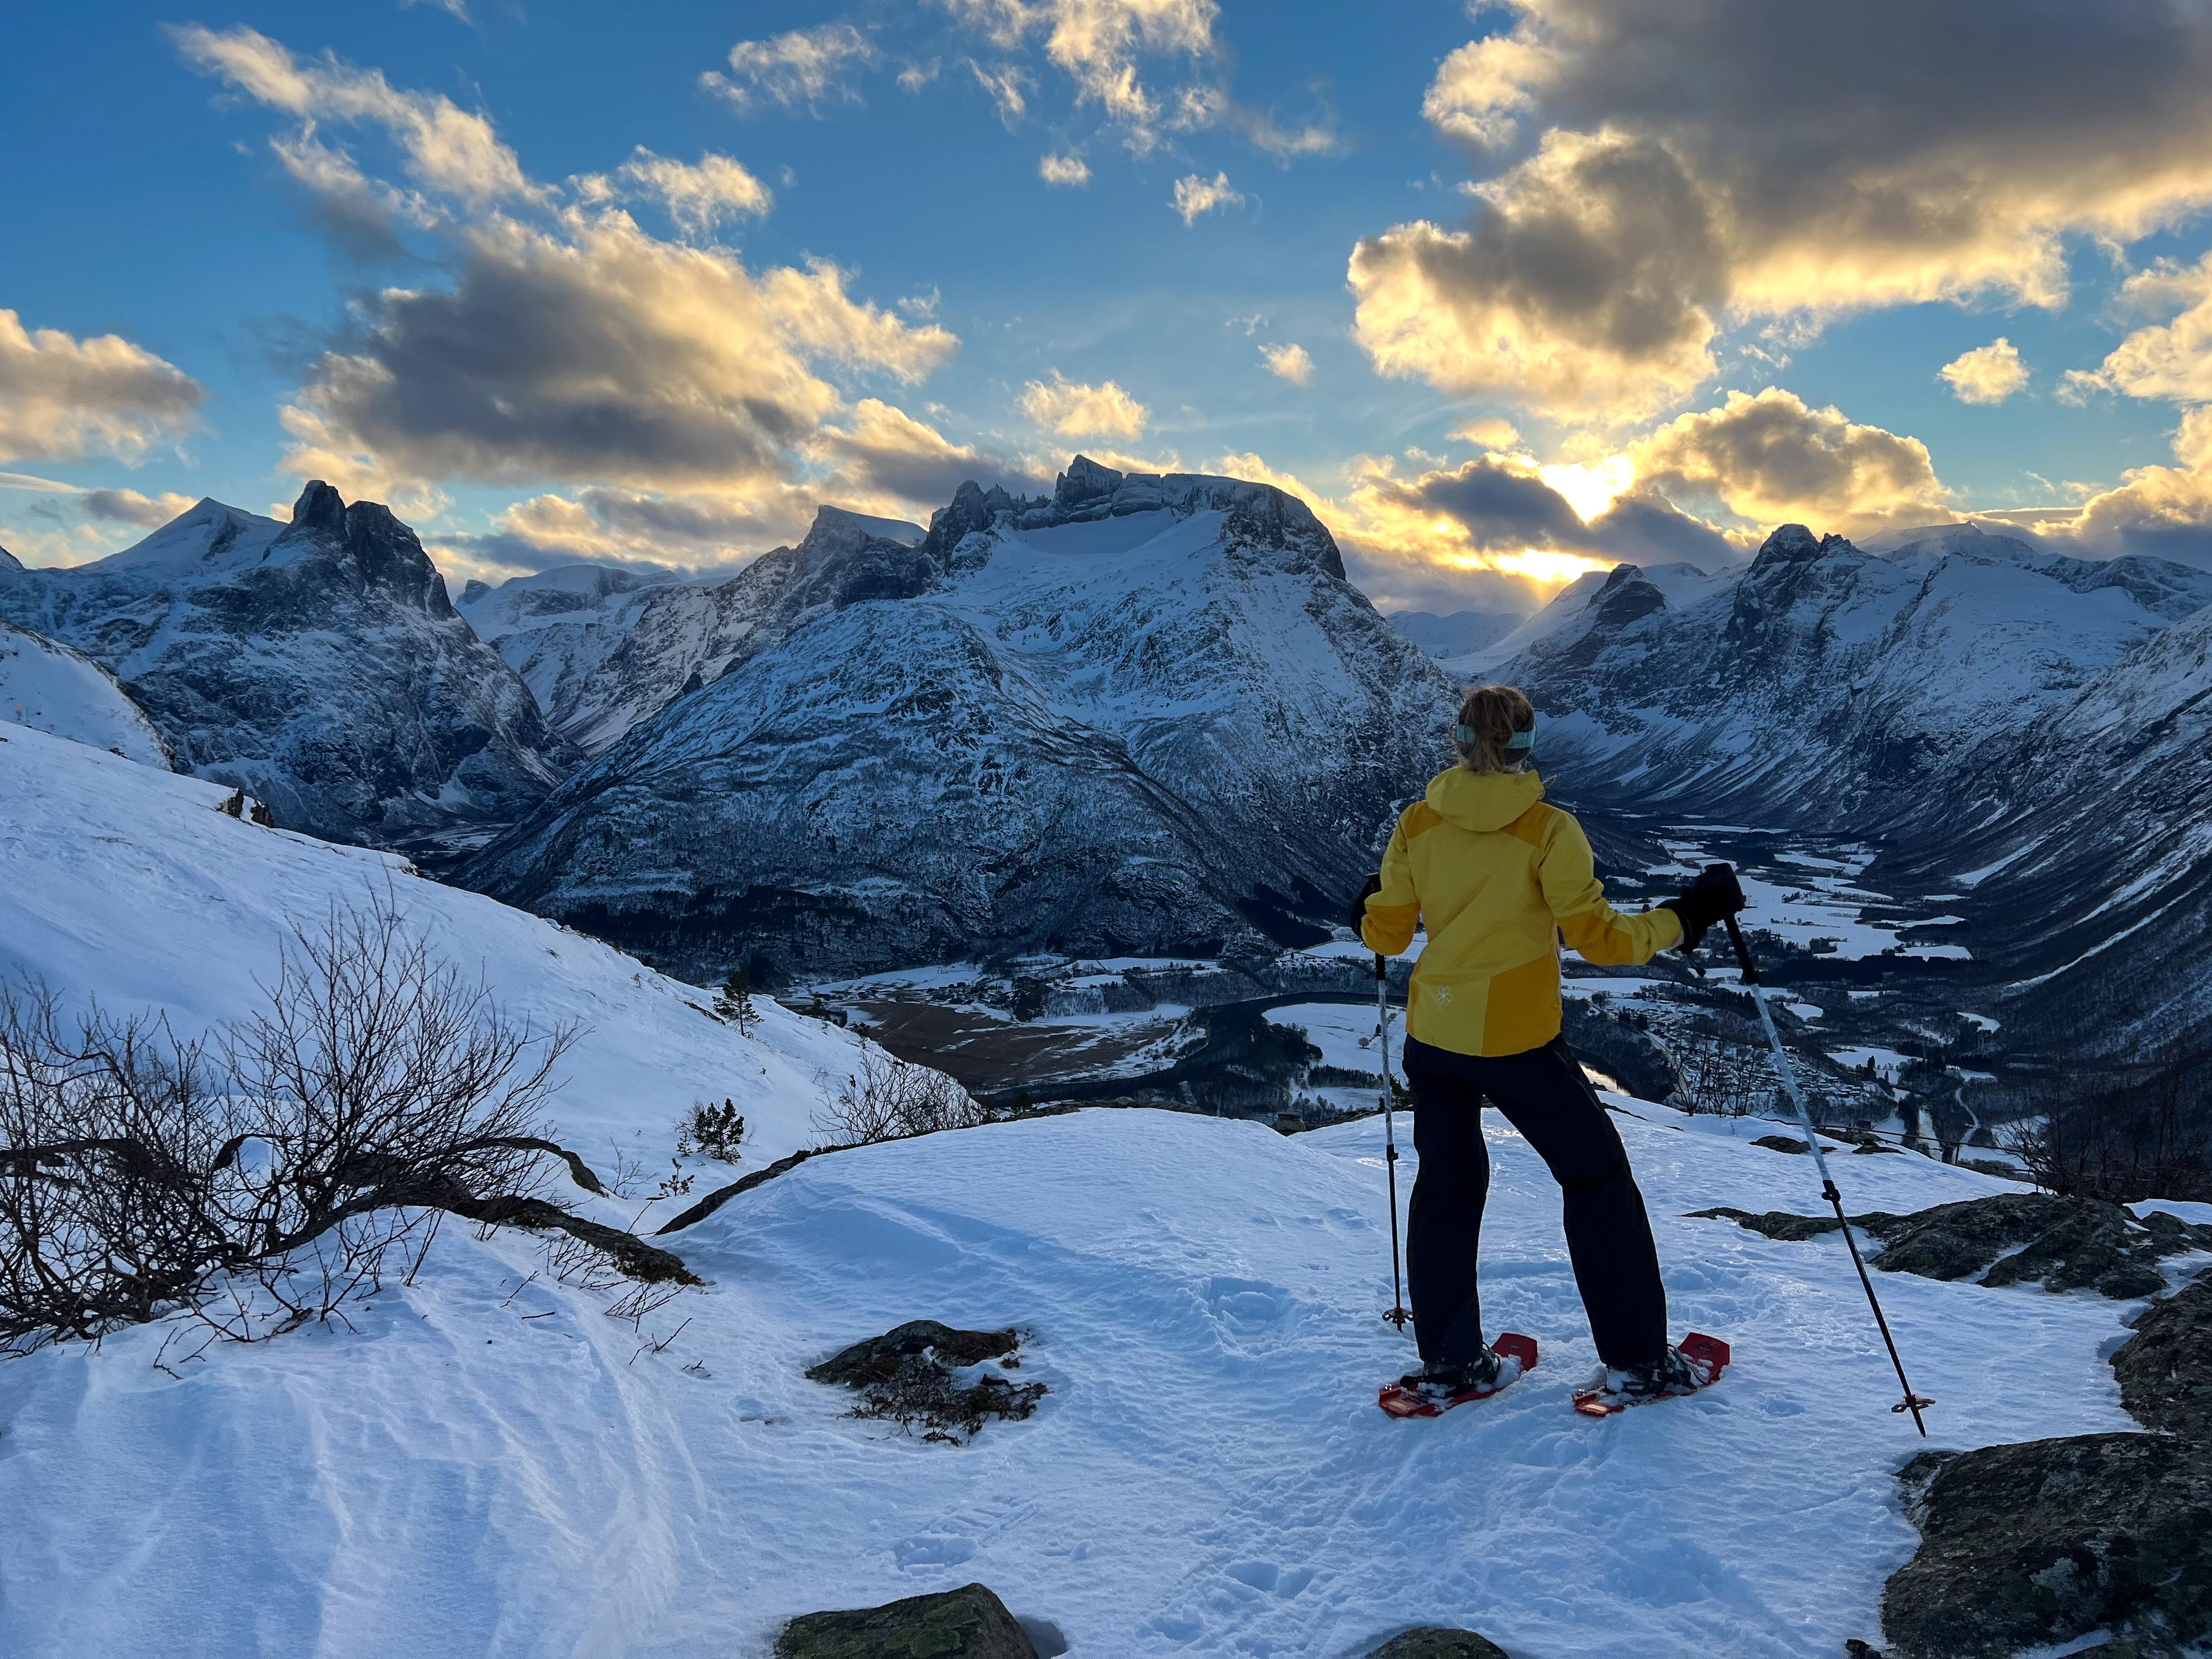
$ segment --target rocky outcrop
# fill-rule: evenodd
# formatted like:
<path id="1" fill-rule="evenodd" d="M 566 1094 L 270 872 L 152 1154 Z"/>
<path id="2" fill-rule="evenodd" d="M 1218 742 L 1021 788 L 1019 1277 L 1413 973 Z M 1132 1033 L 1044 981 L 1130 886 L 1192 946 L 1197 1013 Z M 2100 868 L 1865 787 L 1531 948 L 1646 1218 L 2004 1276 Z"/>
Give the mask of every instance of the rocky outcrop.
<path id="1" fill-rule="evenodd" d="M 956 1444 L 977 1434 L 988 1419 L 1017 1421 L 1029 1418 L 1048 1390 L 1042 1382 L 1012 1381 L 1003 1372 L 1020 1368 L 1021 1333 L 1016 1330 L 978 1331 L 953 1328 L 934 1321 L 921 1319 L 857 1343 L 806 1370 L 809 1380 L 851 1389 L 861 1397 L 851 1415 L 894 1422 L 927 1439 Z M 959 1374 L 994 1362 L 994 1370 L 964 1376 Z"/>
<path id="2" fill-rule="evenodd" d="M 2212 1284 L 2201 1280 L 2148 1309 L 2112 1360 L 2124 1407 L 2153 1433 L 2086 1435 L 1915 1456 L 1899 1474 L 1909 1516 L 1923 1534 L 1920 1549 L 1885 1585 L 1882 1622 L 1891 1659 L 1994 1659 L 2111 1631 L 2112 1653 L 2174 1656 L 2201 1650 L 2212 1634 Z M 2154 1216 L 2162 1242 L 2180 1237 L 2173 1218 Z M 2206 1249 L 2209 1230 L 2194 1229 L 2185 1247 Z M 1882 1659 L 1863 1644 L 1852 1644 L 1860 1659 Z"/>
<path id="3" fill-rule="evenodd" d="M 1436 1626 L 1423 1626 L 1402 1633 L 1370 1651 L 1366 1659 L 1510 1659 L 1505 1650 L 1475 1632 Z"/>
<path id="4" fill-rule="evenodd" d="M 412 532 L 380 504 L 344 501 L 327 483 L 305 488 L 288 526 L 205 500 L 131 549 L 88 565 L 64 569 L 0 570 L 0 614 L 72 645 L 110 669 L 162 736 L 179 768 L 245 790 L 273 806 L 278 824 L 340 840 L 391 844 L 465 825 L 510 819 L 538 802 L 577 757 L 544 724 L 526 686 L 449 605 L 443 580 Z"/>
<path id="5" fill-rule="evenodd" d="M 2201 1443 L 2154 1435 L 2099 1434 L 1917 1456 L 1900 1474 L 1910 1516 L 1923 1533 L 1920 1550 L 1885 1586 L 1882 1622 L 1893 1659 L 1996 1659 L 2107 1629 L 2133 1638 L 2136 1653 L 2178 1656 L 2212 1634 L 2212 1460 Z"/>
<path id="6" fill-rule="evenodd" d="M 1850 1218 L 1852 1225 L 1883 1245 L 1873 1265 L 1945 1281 L 1973 1278 L 1994 1286 L 2039 1282 L 2054 1293 L 2087 1287 L 2118 1300 L 2154 1295 L 2167 1288 L 2160 1261 L 2184 1252 L 2212 1249 L 2212 1227 L 2195 1226 L 2159 1211 L 2140 1219 L 2118 1205 L 2081 1198 L 2023 1193 L 1998 1194 L 1901 1215 L 1876 1212 Z M 1692 1213 L 1700 1218 L 1729 1219 L 1771 1238 L 1800 1242 L 1834 1231 L 1839 1224 L 1832 1218 L 1772 1212 L 1759 1215 L 1726 1206 Z M 1802 1140 L 1779 1150 L 1804 1151 Z"/>
<path id="7" fill-rule="evenodd" d="M 776 1659 L 1037 1659 L 1037 1648 L 998 1596 L 978 1582 L 949 1591 L 907 1598 L 872 1608 L 805 1614 L 788 1622 L 774 1647 Z"/>

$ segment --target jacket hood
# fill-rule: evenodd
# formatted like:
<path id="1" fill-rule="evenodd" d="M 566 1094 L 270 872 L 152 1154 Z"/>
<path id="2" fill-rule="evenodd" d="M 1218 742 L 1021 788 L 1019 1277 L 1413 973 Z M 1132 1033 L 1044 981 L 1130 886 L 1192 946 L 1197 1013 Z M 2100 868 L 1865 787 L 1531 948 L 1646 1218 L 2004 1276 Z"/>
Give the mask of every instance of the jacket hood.
<path id="1" fill-rule="evenodd" d="M 1504 829 L 1543 798 L 1541 780 L 1533 770 L 1504 774 L 1477 774 L 1455 766 L 1438 774 L 1427 787 L 1425 800 L 1446 822 L 1472 831 L 1490 832 Z"/>

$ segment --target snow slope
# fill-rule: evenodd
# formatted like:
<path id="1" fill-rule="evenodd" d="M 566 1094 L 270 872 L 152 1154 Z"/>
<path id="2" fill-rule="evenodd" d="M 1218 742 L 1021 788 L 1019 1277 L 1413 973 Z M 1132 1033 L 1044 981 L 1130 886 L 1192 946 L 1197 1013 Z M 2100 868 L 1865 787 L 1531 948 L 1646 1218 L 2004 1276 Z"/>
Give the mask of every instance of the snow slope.
<path id="1" fill-rule="evenodd" d="M 129 550 L 81 567 L 30 570 L 0 563 L 0 616 L 76 647 L 109 668 L 161 732 L 181 769 L 248 791 L 273 807 L 278 823 L 333 837 L 387 844 L 471 823 L 508 820 L 542 797 L 577 757 L 544 723 L 526 687 L 451 607 L 441 576 L 412 532 L 378 503 L 344 503 L 332 487 L 307 484 L 286 525 L 205 499 Z"/>
<path id="2" fill-rule="evenodd" d="M 1225 946 L 1317 941 L 1360 884 L 1392 813 L 1449 754 L 1440 738 L 1450 689 L 1435 666 L 1346 582 L 1334 541 L 1303 503 L 1269 487 L 1219 477 L 1122 474 L 1077 457 L 1050 501 L 1029 503 L 966 484 L 918 547 L 875 536 L 854 517 L 825 508 L 800 547 L 765 556 L 714 596 L 726 662 L 626 734 L 461 872 L 469 884 L 623 942 L 696 975 L 738 964 L 813 979 L 1033 949 L 1093 956 L 1217 954 Z M 605 666 L 649 646 L 662 596 Z"/>
<path id="3" fill-rule="evenodd" d="M 552 726 L 573 738 L 583 687 L 596 669 L 622 644 L 640 615 L 662 589 L 678 581 L 674 572 L 578 562 L 518 577 L 495 586 L 471 580 L 454 605 L 481 638 L 492 645 L 524 680 Z"/>
<path id="4" fill-rule="evenodd" d="M 835 1028 L 788 1013 L 758 998 L 763 1022 L 751 1041 L 702 1012 L 711 994 L 663 977 L 608 946 L 481 896 L 416 877 L 396 855 L 253 825 L 216 810 L 228 791 L 205 781 L 151 770 L 81 744 L 9 726 L 0 738 L 0 975 L 33 975 L 74 999 L 94 998 L 117 1012 L 167 1012 L 180 1033 L 193 1035 L 253 1006 L 295 923 L 313 927 L 337 904 L 362 904 L 387 890 L 424 938 L 471 978 L 480 971 L 510 1011 L 544 1027 L 579 1019 L 588 1028 L 564 1066 L 570 1081 L 554 1107 L 562 1138 L 589 1162 L 603 1166 L 615 1146 L 644 1161 L 655 1178 L 665 1170 L 678 1121 L 696 1100 L 733 1098 L 749 1120 L 749 1168 L 815 1141 L 810 1121 L 823 1078 L 849 1072 L 854 1041 Z M 706 1165 L 708 1185 L 725 1175 L 724 1166 Z"/>
<path id="5" fill-rule="evenodd" d="M 1492 1319 L 1545 1345 L 1540 1369 L 1504 1396 L 1433 1423 L 1393 1423 L 1373 1407 L 1374 1389 L 1411 1362 L 1411 1345 L 1376 1317 L 1389 1296 L 1377 1122 L 1285 1139 L 1253 1123 L 1104 1109 L 833 1155 L 750 1193 L 672 1241 L 712 1283 L 635 1329 L 600 1316 L 604 1300 L 525 1278 L 536 1260 L 519 1242 L 451 1230 L 416 1285 L 382 1291 L 350 1333 L 308 1329 L 260 1348 L 218 1351 L 175 1380 L 150 1368 L 157 1330 L 0 1367 L 0 1497 L 42 1523 L 0 1536 L 0 1643 L 21 1651 L 532 1655 L 763 1656 L 785 1617 L 984 1581 L 1020 1615 L 1056 1626 L 1075 1659 L 1188 1654 L 1352 1656 L 1417 1621 L 1474 1626 L 1522 1659 L 1713 1653 L 1830 1658 L 1847 1636 L 1877 1638 L 1880 1583 L 1916 1547 L 1890 1473 L 1923 1444 L 1887 1407 L 1894 1388 L 1842 1249 L 1776 1243 L 1681 1212 L 1713 1204 L 1817 1206 L 1802 1164 L 1642 1104 L 1620 1122 L 1654 1211 L 1675 1322 L 1731 1337 L 1737 1364 L 1712 1394 L 1596 1423 L 1571 1413 L 1567 1390 L 1594 1365 L 1559 1230 L 1557 1192 L 1525 1144 L 1495 1123 L 1486 1285 Z M 2100 1352 L 2132 1309 L 2098 1298 L 1896 1277 L 1881 1288 L 1942 1447 L 2130 1427 Z M 1031 1331 L 1023 1376 L 1052 1389 L 1036 1418 L 947 1448 L 844 1418 L 846 1397 L 799 1374 L 840 1346 L 916 1316 Z M 1900 1210 L 1994 1188 L 1989 1179 L 1901 1155 L 1850 1162 L 1852 1201 Z"/>
<path id="6" fill-rule="evenodd" d="M 161 738 L 106 668 L 72 648 L 0 620 L 0 722 L 25 726 L 82 743 L 117 750 L 128 759 L 167 769 L 171 762 Z"/>

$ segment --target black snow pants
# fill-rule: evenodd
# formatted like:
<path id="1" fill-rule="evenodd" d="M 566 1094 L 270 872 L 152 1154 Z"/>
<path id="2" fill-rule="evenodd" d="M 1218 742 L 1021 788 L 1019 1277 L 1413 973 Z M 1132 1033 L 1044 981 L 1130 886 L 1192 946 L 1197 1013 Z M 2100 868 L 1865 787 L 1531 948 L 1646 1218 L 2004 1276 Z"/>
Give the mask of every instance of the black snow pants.
<path id="1" fill-rule="evenodd" d="M 1494 1103 L 1543 1159 L 1564 1194 L 1564 1224 L 1574 1273 L 1600 1358 L 1615 1368 L 1646 1364 L 1661 1358 L 1666 1345 L 1666 1305 L 1656 1249 L 1644 1203 L 1619 1135 L 1563 1037 L 1517 1054 L 1480 1058 L 1407 1038 L 1402 1064 L 1414 1098 L 1414 1135 L 1419 1165 L 1411 1200 L 1407 1243 L 1408 1285 L 1419 1352 L 1425 1364 L 1466 1363 L 1485 1347 L 1477 1289 L 1477 1255 L 1491 1169 L 1481 1125 L 1481 1106 Z"/>

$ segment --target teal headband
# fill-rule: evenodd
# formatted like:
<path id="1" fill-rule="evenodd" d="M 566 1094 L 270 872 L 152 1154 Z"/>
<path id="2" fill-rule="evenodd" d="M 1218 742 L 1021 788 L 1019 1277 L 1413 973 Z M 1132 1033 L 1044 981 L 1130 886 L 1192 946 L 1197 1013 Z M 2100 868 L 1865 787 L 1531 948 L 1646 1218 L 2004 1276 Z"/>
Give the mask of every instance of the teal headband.
<path id="1" fill-rule="evenodd" d="M 1533 750 L 1534 733 L 1533 726 L 1527 730 L 1515 732 L 1509 739 L 1505 746 L 1508 752 L 1528 752 Z M 1473 728 L 1462 723 L 1455 725 L 1455 740 L 1462 744 L 1470 744 L 1478 741 L 1478 735 Z"/>

